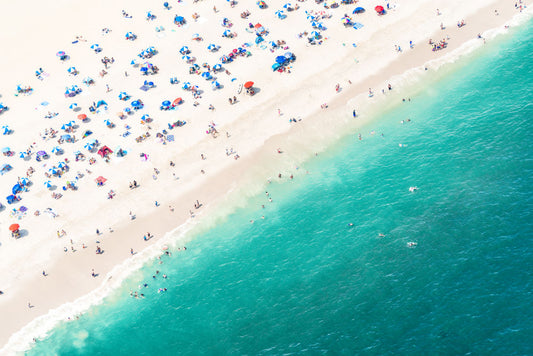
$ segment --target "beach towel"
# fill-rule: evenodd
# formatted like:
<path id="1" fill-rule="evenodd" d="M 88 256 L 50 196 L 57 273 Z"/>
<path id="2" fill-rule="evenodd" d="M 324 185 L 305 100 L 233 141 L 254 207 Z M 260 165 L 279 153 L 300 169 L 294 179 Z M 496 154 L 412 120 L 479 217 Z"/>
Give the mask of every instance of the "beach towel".
<path id="1" fill-rule="evenodd" d="M 173 142 L 174 140 L 174 135 L 167 135 L 166 139 L 167 139 L 168 142 Z"/>

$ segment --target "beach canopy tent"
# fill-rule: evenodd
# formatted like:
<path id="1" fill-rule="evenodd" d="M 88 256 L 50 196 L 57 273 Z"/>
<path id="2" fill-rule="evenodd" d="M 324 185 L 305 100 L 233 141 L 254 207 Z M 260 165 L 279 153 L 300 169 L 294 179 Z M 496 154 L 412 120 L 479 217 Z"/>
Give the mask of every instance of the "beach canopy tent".
<path id="1" fill-rule="evenodd" d="M 9 231 L 14 232 L 19 230 L 20 229 L 20 225 L 18 224 L 13 224 L 9 226 Z"/>
<path id="2" fill-rule="evenodd" d="M 18 183 L 16 184 L 12 187 L 12 194 L 14 194 L 14 195 L 18 193 L 23 191 L 23 187 L 19 184 Z"/>
<path id="3" fill-rule="evenodd" d="M 249 81 L 245 83 L 244 86 L 245 89 L 249 89 L 253 87 L 254 83 L 255 82 Z"/>
<path id="4" fill-rule="evenodd" d="M 362 7 L 356 7 L 353 11 L 352 13 L 354 14 L 361 13 L 365 12 L 365 9 Z"/>
<path id="5" fill-rule="evenodd" d="M 88 136 L 92 134 L 92 131 L 88 130 L 86 130 L 83 135 L 82 138 L 88 137 Z"/>
<path id="6" fill-rule="evenodd" d="M 98 154 L 102 157 L 106 157 L 107 156 L 113 152 L 108 146 L 103 146 L 98 150 Z"/>
<path id="7" fill-rule="evenodd" d="M 378 5 L 378 6 L 375 7 L 375 11 L 379 14 L 383 14 L 385 11 L 383 7 L 383 6 Z"/>
<path id="8" fill-rule="evenodd" d="M 6 200 L 8 204 L 13 204 L 15 202 L 20 200 L 20 198 L 19 198 L 15 195 L 10 195 L 6 197 Z"/>

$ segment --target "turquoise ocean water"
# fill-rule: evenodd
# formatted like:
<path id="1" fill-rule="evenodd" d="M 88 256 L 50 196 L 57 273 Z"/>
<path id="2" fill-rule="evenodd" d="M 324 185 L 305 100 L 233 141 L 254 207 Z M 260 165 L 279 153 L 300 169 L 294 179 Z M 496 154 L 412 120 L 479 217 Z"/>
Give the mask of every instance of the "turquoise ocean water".
<path id="1" fill-rule="evenodd" d="M 362 140 L 357 140 L 357 131 L 301 167 L 310 173 L 298 175 L 292 181 L 268 185 L 271 203 L 263 192 L 209 230 L 187 242 L 187 251 L 175 251 L 160 264 L 155 261 L 133 275 L 125 285 L 76 321 L 60 324 L 43 340 L 38 341 L 28 355 L 242 355 L 320 354 L 337 355 L 369 354 L 452 355 L 466 354 L 533 355 L 533 277 L 533 133 L 533 27 L 530 22 L 465 59 L 448 74 L 430 83 L 408 103 L 400 104 L 361 130 Z M 144 299 L 130 298 L 129 289 L 146 294 Z M 411 185 L 420 188 L 415 193 L 408 192 Z M 156 279 L 151 278 L 157 269 L 161 271 Z M 147 282 L 148 288 L 137 288 Z M 169 289 L 159 294 L 158 288 Z"/>

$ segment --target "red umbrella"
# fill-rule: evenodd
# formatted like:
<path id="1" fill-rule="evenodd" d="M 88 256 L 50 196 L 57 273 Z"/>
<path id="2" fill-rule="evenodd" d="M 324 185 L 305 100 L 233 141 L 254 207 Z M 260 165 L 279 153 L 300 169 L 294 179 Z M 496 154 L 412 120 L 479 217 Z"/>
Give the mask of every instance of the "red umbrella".
<path id="1" fill-rule="evenodd" d="M 183 100 L 182 100 L 181 96 L 180 98 L 175 99 L 172 104 L 172 106 L 176 106 L 181 104 Z"/>
<path id="2" fill-rule="evenodd" d="M 96 182 L 99 183 L 103 183 L 107 181 L 107 179 L 101 176 L 100 175 L 97 179 L 96 177 Z"/>
<path id="3" fill-rule="evenodd" d="M 254 82 L 250 81 L 249 81 L 244 84 L 244 88 L 248 89 L 252 87 L 254 84 Z"/>
<path id="4" fill-rule="evenodd" d="M 376 6 L 375 9 L 376 12 L 380 13 L 384 12 L 384 10 L 383 6 Z"/>
<path id="5" fill-rule="evenodd" d="M 80 120 L 84 120 L 87 119 L 87 115 L 85 114 L 80 114 L 76 117 Z"/>
<path id="6" fill-rule="evenodd" d="M 12 232 L 19 230 L 20 226 L 19 224 L 12 224 L 11 226 L 10 224 L 9 230 Z"/>

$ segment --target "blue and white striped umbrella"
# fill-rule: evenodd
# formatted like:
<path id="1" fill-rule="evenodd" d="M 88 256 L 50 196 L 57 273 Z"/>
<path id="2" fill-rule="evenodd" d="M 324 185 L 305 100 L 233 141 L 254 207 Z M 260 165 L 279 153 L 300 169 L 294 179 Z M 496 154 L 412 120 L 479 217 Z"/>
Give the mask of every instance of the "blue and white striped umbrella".
<path id="1" fill-rule="evenodd" d="M 213 67 L 214 70 L 217 71 L 222 69 L 222 65 L 220 64 L 215 64 Z"/>
<path id="2" fill-rule="evenodd" d="M 62 168 L 68 165 L 64 162 L 62 160 L 60 163 L 59 161 L 58 168 Z"/>
<path id="3" fill-rule="evenodd" d="M 287 4 L 283 5 L 283 8 L 288 9 L 288 8 L 292 8 L 292 5 L 289 3 L 285 3 Z"/>
<path id="4" fill-rule="evenodd" d="M 85 148 L 89 151 L 92 151 L 94 149 L 94 145 L 90 144 L 91 143 L 86 143 L 84 147 Z"/>
<path id="5" fill-rule="evenodd" d="M 28 156 L 27 152 L 20 152 L 19 157 L 22 158 L 26 158 Z"/>
<path id="6" fill-rule="evenodd" d="M 96 50 L 100 49 L 100 48 L 99 44 L 92 44 L 90 48 L 94 50 Z"/>
<path id="7" fill-rule="evenodd" d="M 28 178 L 24 177 L 20 179 L 20 182 L 22 186 L 26 186 L 30 184 L 31 182 Z"/>
<path id="8" fill-rule="evenodd" d="M 63 150 L 58 146 L 53 147 L 51 150 L 53 153 L 61 152 Z"/>
<path id="9" fill-rule="evenodd" d="M 73 109 L 77 108 L 78 104 L 77 106 L 77 103 L 72 103 L 69 107 L 69 109 Z"/>
<path id="10" fill-rule="evenodd" d="M 189 46 L 184 46 L 179 50 L 181 54 L 186 53 L 190 53 L 190 51 L 188 47 Z"/>
<path id="11" fill-rule="evenodd" d="M 185 82 L 184 84 L 183 82 L 183 87 L 181 88 L 185 89 L 189 89 L 191 87 L 191 83 L 189 82 Z"/>
<path id="12" fill-rule="evenodd" d="M 73 73 L 77 72 L 76 68 L 74 67 L 70 67 L 67 69 L 68 73 Z"/>
<path id="13" fill-rule="evenodd" d="M 52 187 L 52 183 L 49 179 L 48 181 L 45 181 L 44 184 L 46 188 L 50 188 Z"/>
<path id="14" fill-rule="evenodd" d="M 200 75 L 207 80 L 211 79 L 212 77 L 210 73 L 208 72 L 204 72 Z"/>

